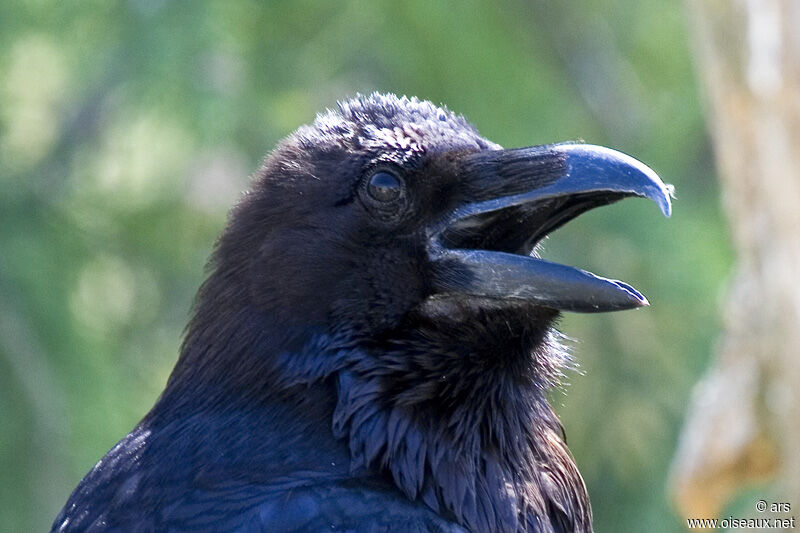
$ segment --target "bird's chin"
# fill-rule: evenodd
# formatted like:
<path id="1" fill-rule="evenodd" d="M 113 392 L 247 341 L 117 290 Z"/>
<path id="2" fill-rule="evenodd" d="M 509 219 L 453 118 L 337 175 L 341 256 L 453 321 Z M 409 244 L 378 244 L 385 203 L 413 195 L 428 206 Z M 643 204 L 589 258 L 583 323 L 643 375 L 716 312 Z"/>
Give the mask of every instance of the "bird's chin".
<path id="1" fill-rule="evenodd" d="M 427 298 L 406 316 L 406 326 L 411 325 L 411 329 L 425 331 L 426 340 L 439 345 L 470 345 L 474 351 L 480 351 L 486 343 L 484 339 L 503 339 L 514 348 L 508 348 L 508 354 L 516 353 L 523 359 L 528 359 L 533 351 L 541 344 L 547 340 L 560 315 L 559 310 L 539 305 L 529 300 L 492 298 L 449 294 L 441 294 Z M 486 360 L 493 360 L 491 356 Z"/>
<path id="2" fill-rule="evenodd" d="M 534 307 L 580 312 L 600 312 L 630 309 L 649 305 L 647 299 L 633 287 L 621 281 L 604 278 L 578 268 L 549 262 L 538 258 L 534 252 L 537 245 L 548 234 L 586 211 L 634 196 L 649 198 L 657 203 L 665 215 L 670 216 L 670 190 L 652 170 L 630 157 L 606 148 L 586 145 L 569 144 L 525 149 L 482 152 L 470 156 L 477 161 L 471 167 L 473 186 L 478 200 L 458 207 L 437 223 L 430 233 L 428 250 L 436 294 L 434 299 L 469 298 L 477 302 L 495 301 L 524 302 Z M 545 175 L 544 179 L 529 175 L 534 172 Z M 533 184 L 526 187 L 524 175 Z"/>

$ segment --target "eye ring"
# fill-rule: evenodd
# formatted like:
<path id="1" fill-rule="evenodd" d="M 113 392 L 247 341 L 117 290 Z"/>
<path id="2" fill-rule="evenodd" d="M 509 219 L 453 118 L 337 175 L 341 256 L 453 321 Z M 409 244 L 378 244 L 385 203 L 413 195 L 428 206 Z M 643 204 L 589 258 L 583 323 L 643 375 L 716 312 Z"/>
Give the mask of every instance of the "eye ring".
<path id="1" fill-rule="evenodd" d="M 364 174 L 358 187 L 358 195 L 364 208 L 376 219 L 393 227 L 404 220 L 409 212 L 412 202 L 407 185 L 401 172 L 393 166 L 381 165 L 372 168 Z"/>
<path id="2" fill-rule="evenodd" d="M 383 169 L 372 174 L 367 181 L 366 186 L 366 191 L 372 200 L 384 204 L 393 203 L 403 196 L 404 185 L 398 176 L 388 171 Z"/>

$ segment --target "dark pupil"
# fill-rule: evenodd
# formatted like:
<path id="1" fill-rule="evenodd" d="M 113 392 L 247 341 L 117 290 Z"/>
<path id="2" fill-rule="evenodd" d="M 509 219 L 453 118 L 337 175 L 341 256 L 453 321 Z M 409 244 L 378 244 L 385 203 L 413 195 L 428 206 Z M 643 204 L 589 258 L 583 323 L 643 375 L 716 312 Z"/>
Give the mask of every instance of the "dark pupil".
<path id="1" fill-rule="evenodd" d="M 401 190 L 401 186 L 399 180 L 391 174 L 386 172 L 376 172 L 370 179 L 368 186 L 368 193 L 376 200 L 383 202 L 391 201 L 400 196 Z"/>

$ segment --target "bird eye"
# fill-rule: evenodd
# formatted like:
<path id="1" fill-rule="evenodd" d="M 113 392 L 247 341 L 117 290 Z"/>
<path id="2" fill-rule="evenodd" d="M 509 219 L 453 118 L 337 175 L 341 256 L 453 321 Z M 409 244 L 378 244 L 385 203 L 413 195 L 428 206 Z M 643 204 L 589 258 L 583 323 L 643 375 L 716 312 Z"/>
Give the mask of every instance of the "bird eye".
<path id="1" fill-rule="evenodd" d="M 367 191 L 374 200 L 381 202 L 390 202 L 399 198 L 402 193 L 402 185 L 399 179 L 391 173 L 384 171 L 379 171 L 372 175 L 369 180 L 367 187 Z"/>

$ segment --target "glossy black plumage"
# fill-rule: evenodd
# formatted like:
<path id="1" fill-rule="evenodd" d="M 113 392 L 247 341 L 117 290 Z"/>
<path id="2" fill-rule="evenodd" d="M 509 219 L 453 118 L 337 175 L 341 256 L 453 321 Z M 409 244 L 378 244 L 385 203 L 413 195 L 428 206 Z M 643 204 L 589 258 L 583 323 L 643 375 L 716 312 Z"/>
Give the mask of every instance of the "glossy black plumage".
<path id="1" fill-rule="evenodd" d="M 145 419 L 86 475 L 54 523 L 53 531 L 483 531 L 590 532 L 591 514 L 584 484 L 565 445 L 561 426 L 544 397 L 569 361 L 552 327 L 558 311 L 521 297 L 501 298 L 437 290 L 431 231 L 462 205 L 544 187 L 565 173 L 562 152 L 542 147 L 534 163 L 498 156 L 500 147 L 482 138 L 466 120 L 427 102 L 377 94 L 347 101 L 283 141 L 266 160 L 249 193 L 234 207 L 211 261 L 209 277 L 200 290 L 178 362 L 161 397 Z M 535 243 L 529 237 L 594 207 L 630 195 L 650 196 L 635 187 L 632 191 L 611 190 L 557 220 L 551 215 L 568 201 L 555 198 L 531 207 L 517 205 L 459 221 L 442 236 L 447 245 L 527 254 Z M 367 196 L 369 175 L 389 171 L 405 187 L 401 198 L 393 191 Z M 468 271 L 448 284 L 473 290 Z M 375 181 L 385 188 L 396 184 L 383 175 Z"/>

